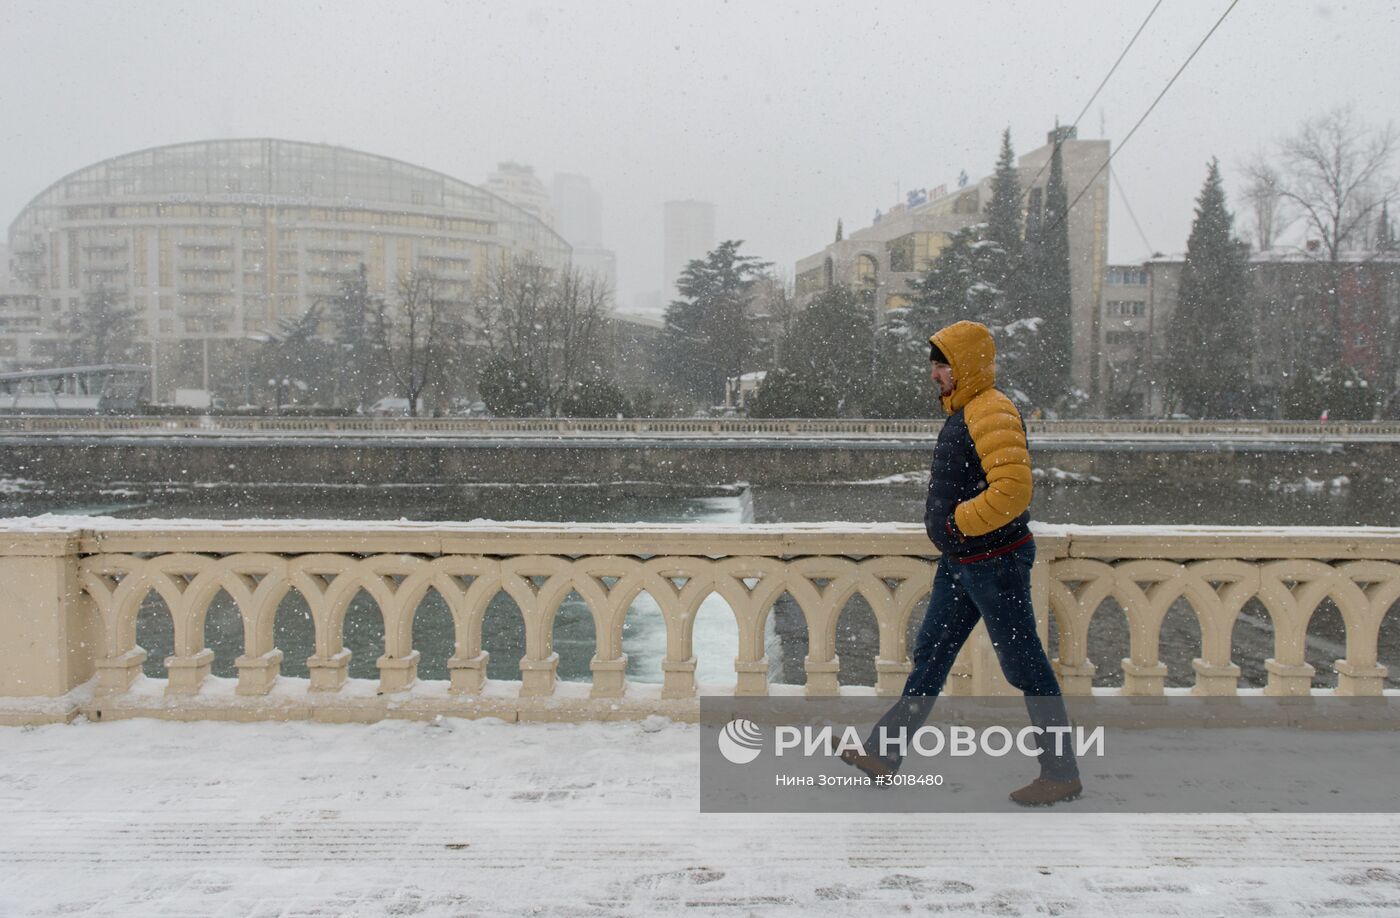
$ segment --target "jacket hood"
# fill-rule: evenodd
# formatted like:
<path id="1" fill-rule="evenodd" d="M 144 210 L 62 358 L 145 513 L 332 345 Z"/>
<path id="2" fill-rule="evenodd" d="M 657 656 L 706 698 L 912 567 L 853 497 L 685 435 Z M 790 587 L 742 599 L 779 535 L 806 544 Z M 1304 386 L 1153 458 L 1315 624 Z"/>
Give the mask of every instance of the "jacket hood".
<path id="1" fill-rule="evenodd" d="M 996 385 L 995 360 L 996 349 L 990 330 L 981 323 L 965 320 L 941 329 L 928 339 L 945 354 L 953 371 L 955 383 L 952 394 L 941 399 L 944 409 L 950 415 L 966 406 L 975 397 Z"/>

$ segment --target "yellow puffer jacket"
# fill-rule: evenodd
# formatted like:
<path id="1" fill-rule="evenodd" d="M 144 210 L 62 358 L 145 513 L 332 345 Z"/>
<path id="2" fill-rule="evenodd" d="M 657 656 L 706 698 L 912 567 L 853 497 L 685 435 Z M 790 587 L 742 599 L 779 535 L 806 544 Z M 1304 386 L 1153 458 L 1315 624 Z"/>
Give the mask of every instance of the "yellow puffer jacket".
<path id="1" fill-rule="evenodd" d="M 978 556 L 1028 536 L 1029 507 L 1032 494 L 1032 469 L 1021 415 L 1010 399 L 995 387 L 995 347 L 989 328 L 977 322 L 962 321 L 936 332 L 931 338 L 952 365 L 955 384 L 952 393 L 941 400 L 949 416 L 935 450 L 925 521 L 931 537 L 945 553 L 961 557 Z"/>

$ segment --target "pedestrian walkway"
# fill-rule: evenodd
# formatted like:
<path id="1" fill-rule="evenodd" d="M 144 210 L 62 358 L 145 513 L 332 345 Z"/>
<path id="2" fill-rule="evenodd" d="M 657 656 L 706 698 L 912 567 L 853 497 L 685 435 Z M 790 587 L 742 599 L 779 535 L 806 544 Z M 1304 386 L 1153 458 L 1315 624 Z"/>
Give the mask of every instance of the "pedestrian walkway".
<path id="1" fill-rule="evenodd" d="M 144 720 L 0 730 L 0 916 L 44 915 L 271 918 L 275 916 L 756 915 L 886 914 L 1147 916 L 1400 914 L 1400 821 L 1393 816 L 1241 815 L 1169 816 L 1075 815 L 1072 810 L 959 816 L 706 815 L 698 813 L 697 728 L 653 717 L 650 721 L 571 725 L 509 725 L 493 721 L 383 722 L 374 725 L 175 723 Z"/>

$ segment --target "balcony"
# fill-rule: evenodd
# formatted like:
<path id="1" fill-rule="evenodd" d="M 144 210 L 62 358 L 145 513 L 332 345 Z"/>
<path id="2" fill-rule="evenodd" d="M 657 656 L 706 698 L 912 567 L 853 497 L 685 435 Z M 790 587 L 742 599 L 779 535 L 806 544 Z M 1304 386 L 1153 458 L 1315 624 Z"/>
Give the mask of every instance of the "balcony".
<path id="1" fill-rule="evenodd" d="M 182 249 L 209 249 L 216 250 L 231 249 L 235 247 L 235 243 L 229 239 L 214 237 L 193 237 L 178 241 L 177 246 Z"/>
<path id="2" fill-rule="evenodd" d="M 223 296 L 230 295 L 234 292 L 231 283 L 219 283 L 212 281 L 181 282 L 176 289 L 179 294 L 189 296 Z"/>
<path id="3" fill-rule="evenodd" d="M 83 251 L 90 254 L 115 253 L 127 250 L 130 246 L 129 240 L 125 239 L 96 242 L 87 242 L 80 245 Z"/>
<path id="4" fill-rule="evenodd" d="M 225 274 L 233 273 L 235 269 L 232 263 L 226 262 L 195 262 L 193 263 L 183 263 L 178 267 L 182 273 Z"/>

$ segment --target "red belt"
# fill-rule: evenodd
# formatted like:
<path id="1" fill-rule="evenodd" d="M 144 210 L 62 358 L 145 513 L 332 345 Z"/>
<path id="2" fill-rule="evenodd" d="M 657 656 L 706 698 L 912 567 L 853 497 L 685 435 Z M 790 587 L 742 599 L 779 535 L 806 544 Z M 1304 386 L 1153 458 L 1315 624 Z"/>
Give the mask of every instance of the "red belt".
<path id="1" fill-rule="evenodd" d="M 964 558 L 957 559 L 959 563 L 966 564 L 985 560 L 1009 553 L 1032 541 L 1034 535 L 1029 532 L 1019 539 L 1005 546 L 986 552 Z"/>

